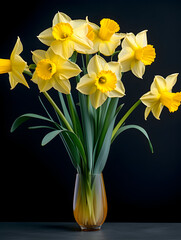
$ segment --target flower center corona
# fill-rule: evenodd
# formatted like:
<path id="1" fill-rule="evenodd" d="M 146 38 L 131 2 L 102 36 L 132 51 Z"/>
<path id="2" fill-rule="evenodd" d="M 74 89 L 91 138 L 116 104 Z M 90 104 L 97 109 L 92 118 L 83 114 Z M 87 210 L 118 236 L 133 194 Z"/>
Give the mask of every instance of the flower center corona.
<path id="1" fill-rule="evenodd" d="M 42 60 L 38 62 L 36 69 L 36 70 L 38 77 L 39 77 L 44 80 L 49 80 L 53 75 L 54 74 L 56 73 L 56 65 L 49 59 L 42 59 Z"/>
<path id="2" fill-rule="evenodd" d="M 120 29 L 119 25 L 113 20 L 105 18 L 100 21 L 100 27 L 101 25 L 99 32 L 99 34 L 98 34 L 101 40 L 102 39 L 104 41 L 109 41 L 113 34 L 119 31 Z"/>
<path id="3" fill-rule="evenodd" d="M 71 37 L 73 33 L 73 29 L 71 25 L 68 23 L 61 23 L 63 22 L 56 24 L 53 28 L 52 33 L 53 37 L 57 40 L 65 40 L 70 37 Z"/>
<path id="4" fill-rule="evenodd" d="M 11 61 L 8 59 L 0 59 L 0 74 L 7 73 L 11 71 Z"/>
<path id="5" fill-rule="evenodd" d="M 86 37 L 92 41 L 94 40 L 95 36 L 95 34 L 93 29 L 89 24 L 88 26 L 88 32 L 86 36 Z"/>
<path id="6" fill-rule="evenodd" d="M 152 45 L 148 45 L 142 48 L 137 49 L 135 53 L 135 58 L 138 60 L 142 61 L 144 64 L 145 65 L 151 65 L 152 61 L 153 63 L 156 56 L 155 50 Z"/>
<path id="7" fill-rule="evenodd" d="M 160 100 L 162 104 L 168 108 L 170 112 L 174 112 L 178 110 L 178 108 L 181 103 L 181 92 L 174 93 L 165 91 L 161 93 Z"/>
<path id="8" fill-rule="evenodd" d="M 107 71 L 102 70 L 104 71 L 99 72 L 99 74 L 97 76 L 95 84 L 97 88 L 98 89 L 103 93 L 114 90 L 116 87 L 117 79 L 116 74 L 109 70 Z"/>

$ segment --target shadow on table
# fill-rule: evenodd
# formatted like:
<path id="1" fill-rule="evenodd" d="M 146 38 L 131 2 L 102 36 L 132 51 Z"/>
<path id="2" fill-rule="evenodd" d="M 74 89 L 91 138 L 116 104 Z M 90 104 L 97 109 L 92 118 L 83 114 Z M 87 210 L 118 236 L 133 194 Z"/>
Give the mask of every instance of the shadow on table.
<path id="1" fill-rule="evenodd" d="M 47 229 L 51 230 L 64 231 L 75 232 L 79 232 L 81 231 L 79 226 L 74 223 L 44 223 L 37 226 L 41 229 Z"/>

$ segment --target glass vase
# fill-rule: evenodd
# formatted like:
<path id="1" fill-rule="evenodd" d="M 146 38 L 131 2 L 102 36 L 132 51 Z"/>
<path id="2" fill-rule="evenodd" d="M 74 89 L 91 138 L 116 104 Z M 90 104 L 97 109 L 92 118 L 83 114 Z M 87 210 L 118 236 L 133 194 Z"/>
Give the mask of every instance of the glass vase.
<path id="1" fill-rule="evenodd" d="M 74 216 L 77 223 L 78 223 L 82 230 L 87 231 L 95 230 L 99 230 L 104 222 L 106 218 L 107 214 L 107 200 L 104 182 L 102 173 L 100 174 L 85 175 L 83 174 L 77 174 L 76 177 L 74 193 L 73 208 Z"/>

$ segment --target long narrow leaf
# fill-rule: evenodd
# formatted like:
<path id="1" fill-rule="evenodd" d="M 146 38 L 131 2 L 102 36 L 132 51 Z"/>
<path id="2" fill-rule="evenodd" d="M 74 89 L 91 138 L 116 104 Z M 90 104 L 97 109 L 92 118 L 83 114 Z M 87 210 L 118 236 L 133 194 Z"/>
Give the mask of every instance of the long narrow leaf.
<path id="1" fill-rule="evenodd" d="M 69 135 L 65 132 L 61 132 L 59 135 L 62 140 L 67 151 L 72 163 L 75 168 L 76 170 L 77 168 L 78 173 L 81 173 L 81 164 L 80 155 L 77 148 L 72 140 Z"/>
<path id="2" fill-rule="evenodd" d="M 89 171 L 91 172 L 92 171 L 93 155 L 94 137 L 94 125 L 92 115 L 90 114 L 89 107 L 89 102 L 88 97 L 80 93 L 77 94 L 79 94 L 80 108 L 81 112 L 82 120 L 84 135 L 84 144 L 85 144 L 87 160 L 88 166 L 87 166 Z"/>
<path id="3" fill-rule="evenodd" d="M 27 114 L 25 114 L 18 117 L 13 123 L 10 131 L 13 132 L 22 124 L 28 120 L 32 118 L 37 119 L 44 120 L 49 122 L 53 122 L 53 121 L 43 116 L 37 114 L 29 113 Z"/>
<path id="4" fill-rule="evenodd" d="M 49 132 L 51 133 L 46 134 L 42 141 L 41 145 L 44 146 L 48 143 L 58 135 L 59 135 L 62 130 L 56 130 L 54 131 Z"/>
<path id="5" fill-rule="evenodd" d="M 47 114 L 50 119 L 53 120 L 53 119 L 45 106 L 40 96 L 38 96 L 40 102 L 43 108 Z"/>
<path id="6" fill-rule="evenodd" d="M 103 142 L 101 149 L 95 163 L 94 170 L 94 174 L 98 174 L 102 172 L 104 168 L 107 161 L 108 156 L 111 144 L 111 138 L 114 125 L 115 119 L 115 117 L 112 122 L 113 123 L 110 123 L 108 130 L 107 129 L 106 135 Z"/>
<path id="7" fill-rule="evenodd" d="M 96 159 L 97 157 L 98 156 L 101 149 L 107 132 L 109 127 L 113 120 L 114 118 L 115 120 L 115 116 L 118 100 L 117 98 L 112 98 L 114 99 L 111 99 L 107 112 L 106 116 L 104 120 L 104 124 L 102 128 L 100 128 L 100 137 L 96 140 L 98 141 L 96 145 L 95 145 L 97 149 L 96 150 Z"/>
<path id="8" fill-rule="evenodd" d="M 78 135 L 82 142 L 83 142 L 83 133 L 81 125 L 77 111 L 75 106 L 74 101 L 71 94 L 67 95 L 66 94 L 67 99 L 70 112 L 73 125 L 74 132 Z"/>
<path id="9" fill-rule="evenodd" d="M 86 160 L 86 156 L 84 148 L 80 140 L 76 134 L 72 132 L 65 130 L 61 131 L 64 132 L 69 135 L 69 136 L 72 140 L 74 144 L 77 148 L 78 149 L 80 154 L 82 157 L 84 161 L 84 164 Z"/>
<path id="10" fill-rule="evenodd" d="M 111 141 L 112 133 L 116 117 L 116 110 L 118 102 L 118 99 L 111 99 L 111 100 L 107 109 L 106 117 L 104 123 L 103 127 L 101 130 L 100 137 L 97 141 L 95 145 L 94 151 L 93 153 L 95 157 L 94 169 L 94 173 L 100 173 L 102 172 L 107 160 L 111 143 Z"/>
<path id="11" fill-rule="evenodd" d="M 27 128 L 31 130 L 38 129 L 46 129 L 57 130 L 55 128 L 48 126 L 44 126 L 40 125 L 42 126 L 32 126 Z"/>
<path id="12" fill-rule="evenodd" d="M 147 138 L 150 148 L 150 149 L 153 154 L 154 150 L 153 152 L 153 147 L 149 137 L 145 129 L 137 125 L 128 125 L 121 127 L 116 133 L 113 139 L 112 138 L 112 143 L 118 135 L 124 131 L 130 129 L 134 129 L 138 130 Z"/>
<path id="13" fill-rule="evenodd" d="M 68 110 L 63 97 L 62 93 L 58 92 L 59 97 L 61 105 L 62 105 L 63 112 L 65 116 L 65 117 L 71 126 L 72 128 L 73 126 L 72 121 Z"/>

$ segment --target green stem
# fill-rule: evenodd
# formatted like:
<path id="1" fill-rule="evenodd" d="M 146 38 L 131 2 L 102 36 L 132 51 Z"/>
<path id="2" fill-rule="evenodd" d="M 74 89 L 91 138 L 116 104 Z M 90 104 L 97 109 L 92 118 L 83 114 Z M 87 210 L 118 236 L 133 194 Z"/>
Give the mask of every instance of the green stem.
<path id="1" fill-rule="evenodd" d="M 82 68 L 84 75 L 88 72 L 87 71 L 84 60 L 84 56 L 85 55 L 81 54 L 82 62 Z"/>
<path id="2" fill-rule="evenodd" d="M 50 103 L 55 110 L 62 121 L 69 131 L 74 132 L 70 125 L 63 114 L 59 108 L 47 92 L 43 92 L 44 95 Z M 24 70 L 23 74 L 24 73 L 30 76 L 31 78 L 33 74 L 31 72 Z"/>
<path id="3" fill-rule="evenodd" d="M 119 51 L 115 51 L 111 56 L 111 60 L 112 62 L 113 58 L 115 55 L 120 53 L 120 49 Z"/>
<path id="4" fill-rule="evenodd" d="M 59 108 L 47 92 L 43 92 L 44 95 L 55 110 L 62 121 L 66 127 L 69 131 L 74 132 L 70 125 L 63 114 Z"/>
<path id="5" fill-rule="evenodd" d="M 73 106 L 71 96 L 72 95 L 68 94 L 66 95 L 67 99 L 69 108 L 72 119 L 73 126 L 76 133 L 77 133 L 77 128 L 76 119 Z"/>
<path id="6" fill-rule="evenodd" d="M 121 119 L 116 126 L 113 131 L 111 141 L 113 139 L 116 133 L 125 121 L 129 116 L 136 108 L 136 107 L 140 105 L 141 101 L 140 98 L 126 113 Z"/>

